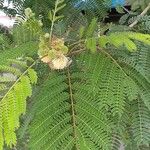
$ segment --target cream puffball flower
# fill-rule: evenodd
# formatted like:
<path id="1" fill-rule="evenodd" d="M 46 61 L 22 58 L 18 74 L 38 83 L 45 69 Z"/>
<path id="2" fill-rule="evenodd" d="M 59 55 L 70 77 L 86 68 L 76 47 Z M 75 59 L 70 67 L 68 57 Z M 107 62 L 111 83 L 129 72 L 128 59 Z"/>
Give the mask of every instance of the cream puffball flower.
<path id="1" fill-rule="evenodd" d="M 59 69 L 63 69 L 70 65 L 71 63 L 70 58 L 68 57 L 64 57 L 66 56 L 63 55 L 59 56 L 59 57 L 52 60 L 50 64 L 49 63 L 50 68 L 58 70 Z"/>
<path id="2" fill-rule="evenodd" d="M 47 56 L 44 57 L 40 56 L 42 62 L 47 63 L 49 63 L 51 61 L 49 57 Z"/>

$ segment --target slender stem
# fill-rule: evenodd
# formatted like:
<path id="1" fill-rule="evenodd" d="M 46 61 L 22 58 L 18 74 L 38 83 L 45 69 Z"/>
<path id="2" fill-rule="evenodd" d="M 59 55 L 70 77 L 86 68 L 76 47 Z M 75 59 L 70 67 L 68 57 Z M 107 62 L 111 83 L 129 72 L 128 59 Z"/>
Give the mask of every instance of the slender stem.
<path id="1" fill-rule="evenodd" d="M 85 48 L 75 51 L 73 51 L 68 54 L 70 57 L 70 55 L 74 55 L 79 53 L 85 51 Z"/>
<path id="2" fill-rule="evenodd" d="M 69 54 L 76 52 L 73 50 L 78 49 L 82 49 L 83 47 L 82 48 L 81 44 L 77 44 L 79 45 L 76 45 L 72 48 L 70 49 L 68 54 L 71 55 Z M 80 50 L 76 50 L 78 51 Z"/>
<path id="3" fill-rule="evenodd" d="M 128 9 L 123 6 L 121 6 L 128 14 L 132 14 L 131 13 Z"/>
<path id="4" fill-rule="evenodd" d="M 79 41 L 75 42 L 74 43 L 69 45 L 69 47 L 71 47 L 75 45 L 80 44 L 86 41 L 86 39 L 80 39 Z M 99 37 L 94 37 L 95 39 L 99 39 L 101 37 L 97 36 Z M 87 39 L 92 39 L 93 37 L 89 38 Z"/>
<path id="5" fill-rule="evenodd" d="M 73 138 L 74 136 L 76 150 L 78 150 L 78 147 L 76 142 L 77 140 L 76 125 L 75 111 L 74 104 L 73 94 L 72 90 L 71 77 L 69 68 L 68 67 L 67 72 L 69 85 L 69 89 L 71 102 L 71 108 L 72 118 L 73 132 Z"/>
<path id="6" fill-rule="evenodd" d="M 53 16 L 51 27 L 50 32 L 50 42 L 52 38 L 54 24 L 55 20 L 56 12 L 58 4 L 58 1 L 60 0 L 56 0 L 55 7 L 53 13 L 54 13 Z"/>
<path id="7" fill-rule="evenodd" d="M 137 16 L 138 19 L 136 20 L 131 24 L 128 26 L 132 28 L 133 27 L 138 23 L 138 20 L 139 18 L 144 16 L 148 11 L 150 8 L 150 2 L 148 5 L 138 17 Z"/>
<path id="8" fill-rule="evenodd" d="M 83 42 L 85 42 L 85 39 L 81 40 L 78 40 L 80 41 L 74 42 L 74 43 L 69 45 L 69 47 L 71 47 L 75 45 L 77 45 Z"/>

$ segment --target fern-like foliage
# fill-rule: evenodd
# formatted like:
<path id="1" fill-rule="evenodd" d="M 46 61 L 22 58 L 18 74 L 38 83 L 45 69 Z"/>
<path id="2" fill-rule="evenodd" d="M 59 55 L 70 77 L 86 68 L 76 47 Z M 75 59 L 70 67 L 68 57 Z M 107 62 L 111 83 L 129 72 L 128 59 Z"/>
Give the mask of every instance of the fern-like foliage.
<path id="1" fill-rule="evenodd" d="M 150 33 L 150 15 L 146 15 L 142 17 L 139 19 L 139 21 L 138 26 L 139 24 L 138 28 L 139 30 L 146 33 Z"/>
<path id="2" fill-rule="evenodd" d="M 141 16 L 142 17 L 136 16 L 137 15 L 133 13 L 132 15 L 126 14 L 121 17 L 119 23 L 122 24 L 126 24 L 131 25 L 129 24 L 133 23 L 136 19 L 138 22 L 136 26 L 137 30 L 140 32 L 142 32 L 148 34 L 150 33 L 150 16 L 149 15 Z"/>
<path id="3" fill-rule="evenodd" d="M 145 9 L 149 3 L 149 0 L 127 0 L 127 2 L 130 6 L 131 4 L 131 9 L 134 11 L 136 11 L 139 10 L 137 11 L 141 10 L 140 11 Z"/>
<path id="4" fill-rule="evenodd" d="M 10 44 L 10 40 L 4 35 L 0 34 L 0 50 L 4 50 L 10 47 L 9 44 Z"/>
<path id="5" fill-rule="evenodd" d="M 117 33 L 118 32 L 114 33 L 109 34 L 111 35 L 105 36 L 105 35 L 101 37 L 99 41 L 101 46 L 104 47 L 106 47 L 107 43 L 109 43 L 117 47 L 118 48 L 124 45 L 129 51 L 133 51 L 137 50 L 137 46 L 136 45 L 133 41 L 134 40 L 136 40 L 150 45 L 150 36 L 149 34 L 145 34 L 130 32 L 123 32 Z"/>
<path id="6" fill-rule="evenodd" d="M 43 25 L 41 21 L 41 20 L 36 19 L 35 16 L 35 15 L 30 8 L 26 8 L 24 12 L 25 13 L 22 17 L 21 15 L 16 17 L 16 18 L 13 30 L 13 40 L 16 45 L 20 45 L 24 43 L 26 43 L 32 41 L 37 41 L 42 31 L 41 28 L 42 30 L 42 25 Z"/>
<path id="7" fill-rule="evenodd" d="M 133 53 L 134 54 L 125 53 L 123 54 L 122 52 L 116 53 L 113 51 L 112 50 L 111 55 L 113 55 L 113 57 L 117 58 L 117 61 L 126 69 L 127 73 L 128 74 L 133 77 L 135 81 L 140 87 L 140 93 L 142 93 L 142 98 L 145 104 L 149 109 L 150 111 L 150 106 L 149 102 L 150 94 L 149 95 L 150 87 L 150 78 L 149 73 L 150 75 L 149 64 L 149 60 L 150 54 L 149 49 L 149 45 L 143 45 L 143 44 L 139 42 L 137 43 L 136 44 L 138 49 L 137 52 Z"/>
<path id="8" fill-rule="evenodd" d="M 150 45 L 150 36 L 149 34 L 135 33 L 137 32 L 128 31 L 128 28 L 125 29 L 127 29 L 126 33 L 124 30 L 123 32 L 119 31 L 114 31 L 117 30 L 113 28 L 112 32 L 111 30 L 107 35 L 101 35 L 100 27 L 97 26 L 97 20 L 98 19 L 94 18 L 89 25 L 90 26 L 85 27 L 81 26 L 79 34 L 79 36 L 81 39 L 81 40 L 85 39 L 85 41 L 87 49 L 89 49 L 93 52 L 97 51 L 96 50 L 97 44 L 98 43 L 101 48 L 107 48 L 108 45 L 112 45 L 116 47 L 116 48 L 120 48 L 124 46 L 125 47 L 131 52 L 135 51 L 137 50 L 137 46 L 135 42 L 135 41 L 139 41 L 144 43 L 145 44 Z"/>
<path id="9" fill-rule="evenodd" d="M 32 68 L 34 64 L 33 60 L 28 58 L 26 59 L 28 60 L 12 60 L 14 59 L 9 60 L 9 62 L 7 66 L 3 65 L 0 66 L 0 113 L 0 150 L 2 150 L 4 145 L 4 143 L 8 146 L 12 147 L 12 146 L 16 145 L 16 136 L 15 131 L 19 126 L 19 119 L 20 115 L 25 113 L 26 109 L 26 99 L 31 96 L 32 90 L 32 89 L 31 85 L 37 82 L 37 78 L 36 73 Z"/>
<path id="10" fill-rule="evenodd" d="M 93 18 L 93 17 L 97 16 L 100 19 L 102 19 L 106 17 L 107 13 L 107 12 L 111 6 L 111 0 L 100 0 L 102 1 L 96 0 L 85 1 L 77 0 L 69 0 L 67 1 L 66 2 L 67 6 L 64 12 L 65 16 L 67 16 L 66 19 L 66 23 L 73 24 L 75 23 L 72 23 L 76 20 L 78 20 L 78 23 L 81 24 L 82 24 L 82 21 L 86 19 L 87 21 L 91 21 Z M 81 16 L 81 12 L 84 11 L 84 15 L 82 14 Z M 69 15 L 70 14 L 72 15 Z"/>
<path id="11" fill-rule="evenodd" d="M 107 16 L 107 10 L 110 8 L 111 4 L 111 0 L 100 0 L 102 1 L 96 0 L 90 0 L 86 1 L 78 0 L 65 0 L 66 8 L 59 12 L 58 15 L 64 14 L 65 18 L 65 21 L 67 25 L 76 25 L 77 23 L 77 22 L 82 24 L 82 22 L 86 19 L 90 21 L 96 15 L 101 19 Z M 24 4 L 24 8 L 30 7 L 35 13 L 38 17 L 40 14 L 43 18 L 44 25 L 46 25 L 46 27 L 49 23 L 47 16 L 47 15 L 51 9 L 52 10 L 54 7 L 55 0 L 49 0 L 51 1 L 44 0 L 40 1 L 42 0 L 35 1 L 37 0 L 26 0 Z M 84 15 L 83 16 L 82 11 L 84 11 Z M 76 23 L 75 21 L 76 19 Z"/>
<path id="12" fill-rule="evenodd" d="M 34 107 L 35 117 L 30 126 L 30 139 L 29 144 L 31 150 L 80 150 L 112 150 L 110 149 L 118 150 L 121 144 L 125 146 L 127 150 L 137 150 L 142 146 L 149 147 L 150 139 L 149 127 L 150 125 L 150 72 L 149 65 L 150 53 L 149 49 L 150 41 L 150 35 L 123 30 L 118 31 L 118 29 L 113 31 L 111 29 L 104 35 L 105 31 L 110 28 L 101 29 L 101 24 L 99 27 L 95 17 L 89 25 L 85 25 L 92 17 L 86 18 L 86 17 L 102 12 L 99 17 L 104 18 L 107 10 L 108 1 L 102 0 L 101 2 L 94 0 L 83 2 L 81 6 L 75 7 L 79 0 L 56 0 L 55 5 L 53 0 L 49 1 L 44 0 L 40 4 L 40 0 L 36 1 L 26 0 L 24 4 L 27 6 L 31 5 L 34 11 L 39 13 L 36 15 L 42 14 L 45 22 L 49 18 L 47 25 L 51 23 L 50 36 L 50 41 L 54 33 L 57 38 L 57 32 L 62 34 L 61 25 L 67 27 L 69 21 L 69 30 L 63 29 L 65 36 L 70 39 L 66 39 L 66 44 L 70 50 L 69 55 L 73 61 L 71 66 L 62 71 L 49 71 L 43 72 L 43 68 L 38 68 L 40 73 L 41 79 L 45 79 L 46 73 L 48 73 L 48 78 L 43 84 L 42 88 L 37 93 Z M 31 85 L 35 83 L 37 79 L 35 71 L 31 68 L 35 63 L 29 64 L 23 61 L 12 59 L 25 54 L 34 55 L 37 48 L 37 37 L 44 34 L 41 29 L 32 11 L 28 8 L 29 12 L 22 21 L 22 25 L 16 27 L 13 31 L 14 43 L 16 47 L 5 52 L 0 52 L 0 100 L 0 150 L 2 149 L 4 143 L 12 148 L 16 143 L 16 136 L 15 131 L 19 126 L 19 116 L 25 113 L 26 107 L 26 99 L 31 96 Z M 76 28 L 80 19 L 82 26 L 79 34 L 74 33 L 71 40 L 70 32 Z M 30 115 L 21 132 L 24 134 L 31 120 Z M 55 22 L 62 18 L 62 12 L 66 17 L 64 23 L 60 22 L 54 25 Z M 72 55 L 76 54 L 89 49 L 93 54 L 86 52 L 77 57 Z M 4 60 L 10 58 L 11 65 Z M 77 18 L 74 25 L 71 24 Z M 49 17 L 46 16 L 50 10 Z M 67 9 L 63 9 L 65 5 Z M 82 9 L 84 14 L 81 13 Z M 107 50 L 111 47 L 111 50 Z"/>
<path id="13" fill-rule="evenodd" d="M 149 146 L 150 138 L 150 111 L 148 109 L 141 100 L 139 97 L 136 102 L 135 101 L 134 106 L 132 110 L 132 123 L 131 127 L 133 130 L 133 134 L 134 140 L 137 144 L 138 146 L 140 145 L 144 145 Z"/>
<path id="14" fill-rule="evenodd" d="M 134 53 L 129 53 L 123 49 L 120 51 L 116 50 L 118 49 L 112 50 L 112 48 L 109 52 L 113 58 L 115 58 L 117 62 L 121 65 L 126 74 L 130 76 L 139 87 L 140 90 L 139 90 L 138 94 L 140 95 L 136 101 L 130 103 L 131 106 L 126 108 L 125 114 L 130 117 L 125 122 L 125 118 L 123 118 L 124 122 L 123 123 L 123 127 L 126 123 L 127 127 L 125 127 L 128 131 L 126 132 L 129 132 L 128 142 L 124 142 L 127 144 L 127 149 L 131 149 L 136 148 L 134 149 L 139 149 L 139 147 L 144 147 L 144 145 L 149 148 L 148 143 L 150 143 L 149 132 L 149 127 L 150 125 L 149 120 L 150 106 L 149 102 L 150 98 L 150 81 L 149 58 L 150 56 L 149 45 L 144 45 L 140 42 L 136 43 L 138 50 Z M 123 129 L 124 133 L 125 129 Z M 130 144 L 128 143 L 130 140 Z"/>
<path id="15" fill-rule="evenodd" d="M 31 56 L 33 56 L 35 54 L 38 47 L 37 42 L 28 42 L 28 43 L 20 45 L 20 46 L 15 47 L 7 49 L 4 51 L 0 51 L 0 62 L 1 66 L 3 64 L 7 64 L 7 59 L 14 59 L 18 57 L 26 55 Z"/>
<path id="16" fill-rule="evenodd" d="M 35 118 L 32 123 L 30 130 L 31 135 L 30 146 L 31 150 L 45 149 L 43 150 L 64 149 L 68 150 L 73 149 L 79 149 L 84 150 L 89 149 L 94 150 L 101 149 L 106 150 L 110 150 L 114 142 L 113 135 L 114 135 L 113 130 L 115 124 L 111 118 L 115 116 L 120 118 L 123 114 L 126 103 L 127 96 L 130 100 L 134 100 L 137 98 L 137 94 L 138 88 L 134 81 L 128 76 L 125 73 L 119 66 L 119 65 L 106 55 L 102 53 L 90 54 L 84 54 L 79 57 L 76 61 L 77 66 L 66 70 L 62 73 L 56 72 L 51 72 L 48 80 L 44 84 L 40 92 L 37 97 L 34 108 L 39 111 L 35 114 Z"/>
<path id="17" fill-rule="evenodd" d="M 31 42 L 34 41 L 34 42 L 38 41 L 39 33 L 35 28 L 37 28 L 31 25 L 30 27 L 23 26 L 21 25 L 18 26 L 16 26 L 13 30 L 13 41 L 16 46 L 20 45 L 19 46 L 24 44 L 25 43 Z"/>

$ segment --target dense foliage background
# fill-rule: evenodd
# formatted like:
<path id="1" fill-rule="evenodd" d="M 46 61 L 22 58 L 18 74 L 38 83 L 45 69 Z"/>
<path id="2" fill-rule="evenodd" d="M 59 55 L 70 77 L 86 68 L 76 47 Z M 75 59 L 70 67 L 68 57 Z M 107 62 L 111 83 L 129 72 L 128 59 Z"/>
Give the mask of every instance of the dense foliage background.
<path id="1" fill-rule="evenodd" d="M 13 2 L 14 8 L 4 7 L 3 0 L 0 0 L 0 9 L 4 11 L 10 16 L 17 16 L 13 29 L 0 28 L 0 33 L 0 150 L 14 149 L 23 150 L 33 149 L 52 150 L 114 150 L 122 149 L 129 150 L 150 150 L 150 33 L 150 5 L 149 0 L 132 0 L 127 3 L 131 6 L 123 6 L 119 5 L 111 9 L 111 0 L 92 0 L 85 2 L 81 2 L 78 0 L 67 0 L 63 1 L 59 0 L 11 0 L 7 2 Z M 112 12 L 118 15 L 112 16 Z"/>

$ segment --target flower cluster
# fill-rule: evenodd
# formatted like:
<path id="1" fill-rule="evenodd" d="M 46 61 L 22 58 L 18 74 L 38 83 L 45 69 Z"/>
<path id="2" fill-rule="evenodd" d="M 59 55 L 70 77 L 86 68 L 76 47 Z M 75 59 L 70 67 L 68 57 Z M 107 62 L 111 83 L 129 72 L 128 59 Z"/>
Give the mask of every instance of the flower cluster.
<path id="1" fill-rule="evenodd" d="M 49 33 L 44 34 L 46 35 L 40 37 L 39 49 L 38 54 L 41 59 L 42 62 L 43 60 L 43 62 L 48 64 L 51 69 L 63 69 L 68 66 L 70 65 L 71 61 L 69 57 L 66 57 L 66 56 L 68 52 L 68 48 L 69 47 L 65 46 L 64 40 L 56 37 L 53 37 L 51 40 L 50 37 Z"/>

